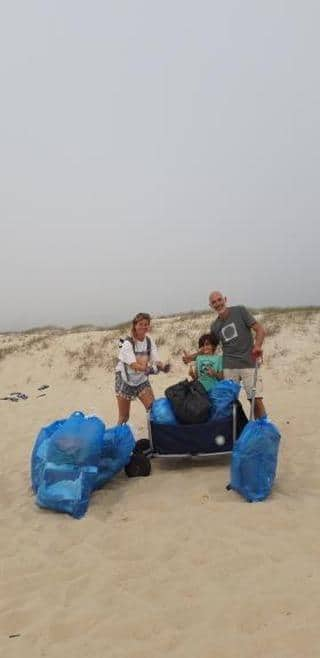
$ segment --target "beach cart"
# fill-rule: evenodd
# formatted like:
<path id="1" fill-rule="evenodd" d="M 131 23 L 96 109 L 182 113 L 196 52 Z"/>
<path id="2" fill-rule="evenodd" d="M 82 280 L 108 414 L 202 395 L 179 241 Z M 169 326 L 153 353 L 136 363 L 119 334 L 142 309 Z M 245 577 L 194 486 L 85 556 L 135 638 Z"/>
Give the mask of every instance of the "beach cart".
<path id="1" fill-rule="evenodd" d="M 241 404 L 238 400 L 232 407 L 232 413 L 226 417 L 210 420 L 205 423 L 189 425 L 171 425 L 156 423 L 151 420 L 149 412 L 147 415 L 148 439 L 142 439 L 136 443 L 136 449 L 148 457 L 171 458 L 196 457 L 209 457 L 228 454 L 232 453 L 233 447 L 242 430 L 248 421 Z"/>

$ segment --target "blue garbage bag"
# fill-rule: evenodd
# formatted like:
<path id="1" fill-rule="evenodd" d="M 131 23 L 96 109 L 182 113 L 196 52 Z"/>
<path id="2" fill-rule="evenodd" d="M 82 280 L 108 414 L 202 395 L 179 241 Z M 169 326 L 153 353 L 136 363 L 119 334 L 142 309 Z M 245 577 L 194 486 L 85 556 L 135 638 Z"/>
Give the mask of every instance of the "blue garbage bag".
<path id="1" fill-rule="evenodd" d="M 100 488 L 118 472 L 128 464 L 135 447 L 135 438 L 129 425 L 124 424 L 109 428 L 105 432 L 102 452 L 98 467 L 98 472 L 96 477 L 95 488 Z"/>
<path id="2" fill-rule="evenodd" d="M 217 382 L 213 388 L 208 391 L 208 395 L 212 406 L 212 410 L 211 419 L 223 418 L 232 415 L 232 408 L 240 393 L 240 384 L 232 380 L 222 380 Z"/>
<path id="3" fill-rule="evenodd" d="M 70 514 L 76 518 L 81 518 L 86 512 L 89 502 L 91 492 L 100 487 L 111 478 L 129 462 L 135 445 L 135 439 L 129 426 L 125 425 L 107 429 L 103 421 L 94 416 L 86 416 L 81 412 L 76 412 L 68 418 L 56 421 L 48 426 L 41 429 L 33 447 L 31 458 L 31 477 L 33 490 L 36 495 L 36 501 L 39 506 Z"/>
<path id="4" fill-rule="evenodd" d="M 153 402 L 150 415 L 150 420 L 155 423 L 160 424 L 175 425 L 179 424 L 175 416 L 172 406 L 170 402 L 165 396 L 161 398 L 157 399 Z"/>
<path id="5" fill-rule="evenodd" d="M 247 500 L 251 502 L 261 501 L 267 498 L 271 491 L 276 473 L 280 437 L 280 433 L 277 427 L 266 418 L 262 418 L 257 420 L 248 422 L 235 445 L 232 453 L 231 468 L 231 480 L 228 488 L 236 490 Z"/>
<path id="6" fill-rule="evenodd" d="M 66 421 L 62 420 L 58 420 L 47 426 L 41 429 L 34 444 L 31 457 L 31 476 L 33 493 L 36 494 L 42 479 L 44 468 L 47 462 L 49 445 L 51 435 Z"/>
<path id="7" fill-rule="evenodd" d="M 48 450 L 47 459 L 57 464 L 91 465 L 98 465 L 103 447 L 105 424 L 98 418 L 94 416 L 86 416 L 81 412 L 75 412 L 61 424 L 55 430 L 51 435 Z"/>
<path id="8" fill-rule="evenodd" d="M 78 519 L 82 517 L 86 513 L 89 503 L 90 496 L 95 483 L 98 470 L 96 466 L 87 466 L 81 467 L 68 464 L 64 465 L 58 465 L 54 463 L 48 462 L 45 467 L 43 473 L 43 477 L 37 492 L 37 504 L 42 507 L 69 514 Z"/>

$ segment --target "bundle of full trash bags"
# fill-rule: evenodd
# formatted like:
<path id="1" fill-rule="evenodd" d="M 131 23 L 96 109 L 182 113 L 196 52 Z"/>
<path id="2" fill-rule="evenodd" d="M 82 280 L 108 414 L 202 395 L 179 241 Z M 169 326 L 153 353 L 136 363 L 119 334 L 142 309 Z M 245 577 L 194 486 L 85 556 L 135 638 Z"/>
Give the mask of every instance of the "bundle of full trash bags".
<path id="1" fill-rule="evenodd" d="M 86 416 L 78 410 L 65 419 L 58 420 L 41 429 L 36 439 L 31 455 L 31 472 L 32 488 L 39 506 L 61 512 L 65 512 L 76 518 L 81 518 L 86 513 L 92 492 L 100 488 L 124 468 L 128 476 L 149 475 L 151 466 L 144 454 L 137 455 L 137 445 L 131 429 L 127 424 L 107 428 L 102 420 L 95 416 Z M 199 440 L 200 423 L 208 423 L 209 430 L 214 420 L 221 424 L 231 415 L 240 390 L 239 384 L 230 380 L 220 381 L 207 393 L 186 380 L 166 390 L 166 397 L 154 400 L 150 414 L 151 424 L 156 424 L 163 433 L 166 425 L 180 425 L 182 430 L 191 421 L 189 427 L 195 440 Z M 267 418 L 248 422 L 245 417 L 245 425 L 232 449 L 231 479 L 228 488 L 233 489 L 250 501 L 264 500 L 270 493 L 276 472 L 280 432 Z M 202 429 L 207 435 L 206 425 L 202 425 Z"/>
<path id="2" fill-rule="evenodd" d="M 135 446 L 135 438 L 129 426 L 124 425 L 107 428 L 101 419 L 95 416 L 86 416 L 79 411 L 72 414 L 69 418 L 56 421 L 46 427 L 42 428 L 38 435 L 33 448 L 31 459 L 31 473 L 32 487 L 36 497 L 36 501 L 39 506 L 67 513 L 76 518 L 81 518 L 87 511 L 91 493 L 95 490 L 100 488 L 129 463 Z"/>
<path id="3" fill-rule="evenodd" d="M 237 491 L 249 502 L 266 500 L 271 491 L 276 474 L 280 435 L 278 428 L 266 417 L 246 423 L 233 446 L 231 468 L 231 479 L 228 488 Z M 208 392 L 192 387 L 190 382 L 181 382 L 173 387 L 173 395 L 170 389 L 166 389 L 166 397 L 160 398 L 154 401 L 150 416 L 151 422 L 161 425 L 177 425 L 186 423 L 186 418 L 191 418 L 191 423 L 204 422 L 219 421 L 231 415 L 233 406 L 238 398 L 240 390 L 240 385 L 232 380 L 221 380 Z"/>
<path id="4" fill-rule="evenodd" d="M 150 420 L 155 423 L 172 425 L 183 424 L 196 424 L 227 417 L 232 414 L 232 408 L 239 395 L 240 387 L 238 383 L 231 380 L 223 380 L 217 383 L 212 389 L 207 392 L 199 382 L 192 382 L 185 380 L 168 388 L 165 392 L 166 396 L 155 400 L 152 406 Z"/>

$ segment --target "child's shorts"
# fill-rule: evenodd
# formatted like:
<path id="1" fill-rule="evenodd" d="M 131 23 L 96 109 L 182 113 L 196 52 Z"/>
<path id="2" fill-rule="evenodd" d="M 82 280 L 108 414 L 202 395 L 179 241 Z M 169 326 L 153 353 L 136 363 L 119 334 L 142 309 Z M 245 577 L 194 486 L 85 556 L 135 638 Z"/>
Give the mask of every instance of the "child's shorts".
<path id="1" fill-rule="evenodd" d="M 249 401 L 252 397 L 252 391 L 254 375 L 254 368 L 243 368 L 241 369 L 224 369 L 224 379 L 230 379 L 237 382 L 242 382 L 245 391 Z M 255 398 L 263 398 L 263 383 L 262 378 L 259 370 L 258 373 L 256 385 Z"/>
<path id="2" fill-rule="evenodd" d="M 147 389 L 151 389 L 151 386 L 149 380 L 147 380 L 137 386 L 130 386 L 122 377 L 121 372 L 115 372 L 115 392 L 117 396 L 130 400 L 133 400 L 140 396 L 141 392 Z"/>

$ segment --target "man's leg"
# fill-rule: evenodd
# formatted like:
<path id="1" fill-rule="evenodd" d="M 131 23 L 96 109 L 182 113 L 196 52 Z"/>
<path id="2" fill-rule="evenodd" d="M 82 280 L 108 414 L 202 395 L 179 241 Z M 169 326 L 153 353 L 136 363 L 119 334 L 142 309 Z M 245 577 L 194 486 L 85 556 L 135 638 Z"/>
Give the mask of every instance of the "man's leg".
<path id="1" fill-rule="evenodd" d="M 263 385 L 262 378 L 258 369 L 258 372 L 255 390 L 254 413 L 254 418 L 257 419 L 262 417 L 266 415 L 266 411 L 264 406 L 263 397 Z M 253 392 L 254 372 L 254 368 L 250 369 L 242 369 L 242 379 L 243 385 L 247 395 L 248 401 L 251 403 Z"/>
<path id="2" fill-rule="evenodd" d="M 255 419 L 258 419 L 264 416 L 266 416 L 266 412 L 262 398 L 255 398 L 254 407 L 254 415 Z"/>
<path id="3" fill-rule="evenodd" d="M 231 380 L 240 383 L 241 379 L 239 370 L 237 369 L 224 369 L 223 371 L 224 379 L 229 380 Z"/>

